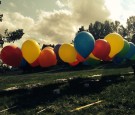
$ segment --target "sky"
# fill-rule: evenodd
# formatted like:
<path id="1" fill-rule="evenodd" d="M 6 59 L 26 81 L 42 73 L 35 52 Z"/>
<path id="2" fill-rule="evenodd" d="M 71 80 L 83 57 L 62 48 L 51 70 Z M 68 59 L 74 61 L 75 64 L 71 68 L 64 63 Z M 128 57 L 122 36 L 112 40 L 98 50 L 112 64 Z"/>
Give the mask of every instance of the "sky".
<path id="1" fill-rule="evenodd" d="M 117 20 L 121 22 L 122 24 L 126 26 L 126 21 L 129 16 L 133 16 L 135 11 L 135 6 L 134 8 L 135 0 L 1 0 L 0 10 L 0 14 L 4 14 L 3 21 L 4 22 L 0 22 L 0 33 L 3 34 L 4 30 L 7 29 L 10 31 L 13 31 L 19 29 L 24 29 L 24 33 L 25 33 L 22 39 L 13 43 L 19 46 L 20 48 L 24 41 L 31 38 L 35 40 L 42 45 L 43 44 L 53 44 L 66 43 L 70 43 L 74 39 L 75 35 L 78 30 L 82 25 L 86 28 L 88 28 L 89 24 L 98 21 L 104 22 L 106 20 Z"/>

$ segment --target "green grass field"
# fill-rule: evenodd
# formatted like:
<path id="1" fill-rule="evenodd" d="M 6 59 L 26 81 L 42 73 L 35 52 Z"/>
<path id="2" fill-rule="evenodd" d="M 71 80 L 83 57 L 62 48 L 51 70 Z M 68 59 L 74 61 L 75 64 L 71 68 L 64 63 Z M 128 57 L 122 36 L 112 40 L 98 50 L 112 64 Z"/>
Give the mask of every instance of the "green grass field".
<path id="1" fill-rule="evenodd" d="M 99 66 L 94 68 L 88 67 L 62 67 L 65 69 L 62 69 L 55 67 L 48 70 L 37 73 L 22 74 L 16 75 L 15 74 L 9 75 L 8 74 L 0 76 L 0 114 L 4 115 L 11 114 L 21 115 L 48 114 L 56 114 L 61 115 L 65 114 L 88 115 L 88 114 L 95 115 L 126 115 L 135 114 L 135 109 L 134 111 L 135 103 L 135 80 L 134 76 L 132 72 L 132 68 L 129 66 L 125 67 L 125 66 L 102 65 L 104 66 Z M 79 110 L 75 110 L 76 108 L 84 106 L 101 100 L 103 102 L 87 107 L 85 107 Z M 53 93 L 55 89 L 60 89 L 60 94 Z"/>

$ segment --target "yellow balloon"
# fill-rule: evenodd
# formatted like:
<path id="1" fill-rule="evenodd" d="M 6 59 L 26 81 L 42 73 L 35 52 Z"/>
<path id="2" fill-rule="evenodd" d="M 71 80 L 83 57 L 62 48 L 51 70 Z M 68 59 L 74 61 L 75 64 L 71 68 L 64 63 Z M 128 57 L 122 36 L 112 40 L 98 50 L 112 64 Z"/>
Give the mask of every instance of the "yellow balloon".
<path id="1" fill-rule="evenodd" d="M 64 44 L 62 45 L 61 45 L 58 52 L 61 59 L 65 62 L 70 63 L 75 62 L 77 54 L 77 53 L 73 45 L 71 44 Z"/>
<path id="2" fill-rule="evenodd" d="M 112 58 L 123 49 L 124 45 L 124 40 L 122 36 L 117 33 L 111 33 L 107 35 L 107 37 L 106 35 L 104 39 L 107 40 L 107 41 L 110 45 L 111 46 L 111 50 L 109 56 L 111 58 Z"/>
<path id="3" fill-rule="evenodd" d="M 89 58 L 95 59 L 96 60 L 100 60 L 100 59 L 94 56 L 93 53 L 90 53 Z"/>
<path id="4" fill-rule="evenodd" d="M 40 48 L 39 44 L 34 40 L 30 39 L 28 40 L 26 40 L 22 45 L 22 49 L 21 47 L 22 51 L 22 54 L 24 58 L 27 62 L 31 64 L 32 63 L 39 57 L 41 51 Z"/>

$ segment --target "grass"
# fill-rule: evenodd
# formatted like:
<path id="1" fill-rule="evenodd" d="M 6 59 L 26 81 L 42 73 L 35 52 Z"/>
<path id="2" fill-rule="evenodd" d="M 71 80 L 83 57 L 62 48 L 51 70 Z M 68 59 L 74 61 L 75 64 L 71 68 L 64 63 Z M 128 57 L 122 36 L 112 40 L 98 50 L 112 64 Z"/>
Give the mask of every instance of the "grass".
<path id="1" fill-rule="evenodd" d="M 130 71 L 132 71 L 131 67 L 120 68 L 116 68 L 118 66 L 115 66 L 115 68 L 108 68 L 111 66 L 105 65 L 103 67 L 101 66 L 94 68 L 88 67 L 80 67 L 82 68 L 78 67 L 74 68 L 75 67 L 60 67 L 63 69 L 58 70 L 58 68 L 51 68 L 52 70 L 40 72 L 38 73 L 25 74 L 15 75 L 1 75 L 0 78 L 0 90 L 2 90 L 11 87 L 19 87 L 19 88 L 23 87 L 23 88 L 28 85 L 42 83 L 40 84 L 46 85 L 52 83 L 54 83 L 56 79 L 62 79 L 62 78 L 66 79 L 79 77 L 83 78 L 87 77 L 91 77 L 93 75 L 98 74 L 102 74 L 104 76 L 117 75 L 121 74 L 126 74 Z M 52 71 L 53 70 L 55 71 Z"/>
<path id="2" fill-rule="evenodd" d="M 0 90 L 1 88 L 0 97 L 0 110 L 1 110 L 15 106 L 17 107 L 1 113 L 4 114 L 17 114 L 21 115 L 26 114 L 24 115 L 31 114 L 56 114 L 60 115 L 67 114 L 74 114 L 78 115 L 92 114 L 103 115 L 107 114 L 112 115 L 123 115 L 135 114 L 135 109 L 134 111 L 135 103 L 135 79 L 133 75 L 127 73 L 133 70 L 129 67 L 122 67 L 112 66 L 112 67 L 105 65 L 106 66 L 94 68 L 92 69 L 88 67 L 84 68 L 78 68 L 74 69 L 73 67 L 60 71 L 53 71 L 49 72 L 49 71 L 37 73 L 29 74 L 16 75 L 16 76 L 12 75 L 2 76 L 0 78 Z M 102 100 L 104 101 L 98 104 L 86 108 L 79 111 L 69 112 L 78 107 L 83 106 L 97 101 Z M 10 87 L 14 87 L 16 86 L 20 88 L 18 90 L 4 91 L 3 89 Z M 57 82 L 54 80 L 64 78 L 69 80 L 66 82 Z M 59 94 L 54 94 L 52 90 L 59 88 L 61 93 Z M 38 84 L 37 83 L 43 84 L 38 86 L 28 88 L 27 85 Z M 103 77 L 91 77 L 96 74 L 102 74 Z M 85 83 L 89 84 L 89 87 L 84 87 Z M 124 78 L 119 76 L 124 75 Z M 44 110 L 41 112 L 39 111 Z"/>

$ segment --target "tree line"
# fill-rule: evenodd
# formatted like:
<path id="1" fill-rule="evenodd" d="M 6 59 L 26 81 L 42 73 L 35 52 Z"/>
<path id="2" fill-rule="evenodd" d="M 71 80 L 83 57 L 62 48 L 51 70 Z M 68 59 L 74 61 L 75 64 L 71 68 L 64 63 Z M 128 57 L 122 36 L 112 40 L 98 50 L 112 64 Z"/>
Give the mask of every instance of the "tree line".
<path id="1" fill-rule="evenodd" d="M 95 23 L 90 23 L 89 27 L 86 29 L 85 30 L 84 26 L 81 26 L 78 31 L 77 33 L 81 32 L 82 31 L 86 31 L 90 32 L 94 37 L 96 41 L 98 39 L 102 39 L 108 34 L 114 32 L 119 33 L 121 36 L 129 41 L 132 39 L 132 35 L 134 38 L 135 36 L 133 36 L 135 32 L 135 16 L 132 16 L 128 18 L 126 24 L 127 24 L 125 28 L 123 25 L 119 22 L 121 21 L 115 21 L 113 22 L 106 20 L 104 23 L 99 21 L 95 21 Z"/>

